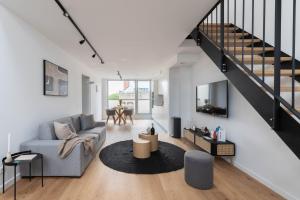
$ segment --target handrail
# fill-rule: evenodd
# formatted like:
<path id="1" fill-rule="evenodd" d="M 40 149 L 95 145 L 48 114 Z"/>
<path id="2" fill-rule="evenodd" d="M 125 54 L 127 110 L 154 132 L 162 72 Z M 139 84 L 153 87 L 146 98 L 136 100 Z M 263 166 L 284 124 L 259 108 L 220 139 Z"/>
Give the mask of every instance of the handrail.
<path id="1" fill-rule="evenodd" d="M 221 0 L 219 0 L 210 10 L 203 18 L 198 24 L 197 27 L 201 26 L 200 25 L 211 13 L 221 2 Z"/>

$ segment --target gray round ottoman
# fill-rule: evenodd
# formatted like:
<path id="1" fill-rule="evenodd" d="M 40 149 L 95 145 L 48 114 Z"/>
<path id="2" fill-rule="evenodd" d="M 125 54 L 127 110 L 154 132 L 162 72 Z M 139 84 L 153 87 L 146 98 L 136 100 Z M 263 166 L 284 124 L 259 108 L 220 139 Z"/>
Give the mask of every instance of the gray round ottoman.
<path id="1" fill-rule="evenodd" d="M 213 165 L 214 157 L 209 154 L 201 151 L 195 150 L 190 150 L 192 151 L 187 151 L 184 156 L 184 164 L 185 180 L 189 185 L 199 189 L 203 189 L 203 190 L 212 188 L 213 184 Z"/>

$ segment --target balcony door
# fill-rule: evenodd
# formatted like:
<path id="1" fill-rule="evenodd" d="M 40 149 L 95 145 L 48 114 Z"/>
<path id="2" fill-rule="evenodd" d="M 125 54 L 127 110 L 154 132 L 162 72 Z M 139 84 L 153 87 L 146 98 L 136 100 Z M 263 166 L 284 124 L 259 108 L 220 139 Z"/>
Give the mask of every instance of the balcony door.
<path id="1" fill-rule="evenodd" d="M 151 81 L 147 80 L 148 81 L 132 80 L 127 80 L 121 81 L 109 80 L 107 83 L 108 87 L 107 89 L 108 93 L 107 94 L 108 108 L 112 108 L 117 106 L 118 105 L 119 105 L 121 99 L 122 105 L 123 106 L 125 107 L 134 109 L 134 111 L 135 115 L 144 116 L 151 114 Z"/>
<path id="2" fill-rule="evenodd" d="M 140 114 L 150 114 L 151 112 L 151 82 L 149 81 L 137 81 L 137 112 Z"/>

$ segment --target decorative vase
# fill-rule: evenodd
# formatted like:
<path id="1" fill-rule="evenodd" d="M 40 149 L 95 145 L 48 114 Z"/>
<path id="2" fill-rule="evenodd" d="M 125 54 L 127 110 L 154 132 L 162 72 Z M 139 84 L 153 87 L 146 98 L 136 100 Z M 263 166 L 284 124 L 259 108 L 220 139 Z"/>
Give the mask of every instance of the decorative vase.
<path id="1" fill-rule="evenodd" d="M 8 152 L 6 156 L 5 163 L 9 163 L 13 161 L 12 157 L 10 152 Z"/>

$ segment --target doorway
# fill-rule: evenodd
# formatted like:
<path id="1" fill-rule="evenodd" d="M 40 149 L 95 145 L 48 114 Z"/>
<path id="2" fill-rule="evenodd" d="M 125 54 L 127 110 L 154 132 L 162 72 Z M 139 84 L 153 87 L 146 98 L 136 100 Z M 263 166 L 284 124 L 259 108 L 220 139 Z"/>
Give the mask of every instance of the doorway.
<path id="1" fill-rule="evenodd" d="M 90 77 L 83 75 L 82 76 L 82 113 L 85 114 L 91 114 L 91 92 Z"/>

